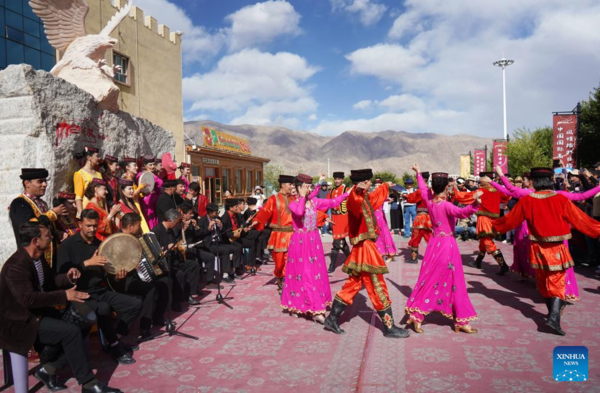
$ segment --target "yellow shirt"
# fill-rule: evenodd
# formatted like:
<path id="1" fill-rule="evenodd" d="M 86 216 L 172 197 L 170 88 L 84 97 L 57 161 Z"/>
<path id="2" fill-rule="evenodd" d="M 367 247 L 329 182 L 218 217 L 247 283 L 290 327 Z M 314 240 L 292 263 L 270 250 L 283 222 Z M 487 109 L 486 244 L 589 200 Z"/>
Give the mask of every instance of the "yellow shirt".
<path id="1" fill-rule="evenodd" d="M 74 174 L 73 180 L 74 184 L 74 192 L 77 200 L 82 200 L 82 206 L 84 210 L 89 201 L 85 196 L 85 191 L 90 182 L 95 178 L 102 180 L 101 172 L 96 171 L 95 176 L 86 171 L 82 168 Z"/>

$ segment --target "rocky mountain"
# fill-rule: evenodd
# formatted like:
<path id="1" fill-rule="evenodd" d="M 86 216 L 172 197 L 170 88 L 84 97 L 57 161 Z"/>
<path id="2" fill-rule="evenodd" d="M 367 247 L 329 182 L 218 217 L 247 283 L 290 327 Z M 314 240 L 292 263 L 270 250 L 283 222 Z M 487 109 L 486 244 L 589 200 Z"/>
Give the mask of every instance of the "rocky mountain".
<path id="1" fill-rule="evenodd" d="M 448 172 L 452 174 L 458 174 L 460 170 L 460 154 L 465 154 L 476 148 L 482 148 L 485 144 L 491 150 L 493 140 L 469 135 L 456 135 L 450 136 L 431 133 L 414 133 L 390 130 L 371 133 L 348 131 L 336 136 L 322 136 L 309 132 L 293 130 L 280 126 L 226 125 L 211 121 L 194 121 L 185 123 L 185 133 L 201 146 L 201 125 L 249 139 L 253 155 L 265 157 L 283 166 L 287 172 L 294 174 L 301 170 L 310 174 L 326 173 L 328 158 L 330 162 L 330 171 L 355 169 L 371 167 L 375 171 L 390 171 L 400 176 L 405 172 L 410 172 L 410 168 L 416 160 L 424 170 Z"/>

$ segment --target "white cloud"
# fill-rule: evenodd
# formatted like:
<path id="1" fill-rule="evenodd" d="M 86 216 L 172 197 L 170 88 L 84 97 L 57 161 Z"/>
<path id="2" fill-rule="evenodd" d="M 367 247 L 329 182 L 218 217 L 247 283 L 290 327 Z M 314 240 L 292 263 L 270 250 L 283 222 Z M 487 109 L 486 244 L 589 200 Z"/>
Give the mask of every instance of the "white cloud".
<path id="1" fill-rule="evenodd" d="M 523 126 L 533 128 L 550 124 L 552 111 L 570 109 L 579 101 L 587 98 L 589 91 L 596 85 L 600 66 L 600 30 L 596 27 L 600 16 L 600 3 L 592 0 L 573 2 L 550 0 L 483 2 L 479 0 L 445 1 L 429 1 L 407 0 L 405 12 L 397 18 L 387 37 L 389 41 L 358 49 L 347 55 L 352 75 L 374 77 L 384 86 L 392 85 L 398 94 L 373 104 L 381 113 L 369 118 L 331 122 L 322 121 L 313 130 L 317 132 L 350 129 L 365 131 L 380 129 L 397 129 L 449 133 L 467 133 L 498 137 L 502 136 L 502 79 L 500 70 L 491 64 L 504 54 L 517 61 L 506 70 L 507 80 L 508 131 Z"/>
<path id="2" fill-rule="evenodd" d="M 318 119 L 317 115 L 313 113 L 312 115 L 311 113 L 310 117 L 309 115 L 307 119 L 310 121 L 314 121 L 318 120 Z"/>
<path id="3" fill-rule="evenodd" d="M 348 13 L 357 15 L 361 24 L 365 26 L 370 26 L 378 22 L 382 17 L 387 9 L 386 5 L 378 4 L 371 0 L 330 0 L 333 11 L 343 11 Z"/>
<path id="4" fill-rule="evenodd" d="M 184 78 L 183 82 L 185 103 L 190 106 L 190 111 L 200 111 L 221 112 L 232 117 L 231 123 L 271 124 L 280 121 L 290 122 L 294 115 L 312 113 L 317 109 L 317 104 L 310 94 L 310 88 L 305 84 L 320 68 L 311 65 L 303 58 L 295 54 L 284 52 L 274 54 L 262 52 L 257 49 L 246 49 L 239 52 L 223 57 L 211 72 L 203 74 L 197 74 Z"/>
<path id="5" fill-rule="evenodd" d="M 373 101 L 369 100 L 361 100 L 353 105 L 353 109 L 358 110 L 362 110 L 367 109 L 372 107 L 373 103 Z"/>
<path id="6" fill-rule="evenodd" d="M 226 17 L 227 21 L 231 22 L 231 28 L 227 29 L 230 50 L 234 51 L 270 42 L 280 36 L 295 36 L 300 34 L 301 30 L 299 24 L 301 17 L 295 10 L 291 4 L 286 1 L 269 1 L 247 6 Z"/>

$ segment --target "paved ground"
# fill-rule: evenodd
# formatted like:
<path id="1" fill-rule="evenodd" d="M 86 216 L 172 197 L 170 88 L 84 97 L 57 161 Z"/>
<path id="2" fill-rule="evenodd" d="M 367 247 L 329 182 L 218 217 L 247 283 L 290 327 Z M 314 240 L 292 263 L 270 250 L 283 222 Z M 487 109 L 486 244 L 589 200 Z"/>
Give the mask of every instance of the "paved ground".
<path id="1" fill-rule="evenodd" d="M 188 310 L 177 318 L 181 331 L 198 336 L 197 341 L 176 337 L 166 337 L 143 344 L 136 354 L 137 363 L 132 366 L 117 366 L 98 347 L 93 338 L 91 361 L 103 379 L 109 378 L 112 385 L 132 393 L 161 392 L 381 392 L 600 392 L 600 297 L 599 282 L 591 268 L 576 269 L 582 300 L 566 309 L 563 319 L 567 337 L 549 334 L 543 324 L 545 308 L 532 282 L 520 282 L 517 276 L 496 277 L 497 268 L 488 257 L 482 272 L 465 266 L 466 281 L 472 301 L 480 318 L 472 324 L 481 331 L 477 335 L 455 334 L 450 321 L 439 315 L 428 316 L 423 327 L 425 334 L 413 334 L 406 340 L 391 340 L 383 337 L 380 323 L 363 289 L 342 317 L 342 324 L 348 334 L 340 336 L 324 331 L 321 326 L 302 318 L 293 318 L 281 311 L 271 275 L 272 264 L 267 266 L 260 275 L 249 277 L 226 289 L 230 308 L 214 303 L 215 293 L 207 293 L 201 307 Z M 589 350 L 589 380 L 585 382 L 555 382 L 552 377 L 552 350 L 559 345 L 585 345 Z M 420 266 L 403 264 L 406 252 L 390 265 L 390 274 L 386 276 L 396 319 L 401 320 L 406 299 L 417 278 Z M 474 258 L 476 242 L 459 243 L 465 264 Z M 330 279 L 333 291 L 338 291 L 346 278 L 339 268 Z M 512 263 L 512 245 L 500 245 L 507 259 Z M 79 391 L 72 378 L 68 383 L 72 392 Z M 406 241 L 398 238 L 399 247 L 406 249 Z M 330 238 L 324 238 L 326 251 L 330 248 Z"/>

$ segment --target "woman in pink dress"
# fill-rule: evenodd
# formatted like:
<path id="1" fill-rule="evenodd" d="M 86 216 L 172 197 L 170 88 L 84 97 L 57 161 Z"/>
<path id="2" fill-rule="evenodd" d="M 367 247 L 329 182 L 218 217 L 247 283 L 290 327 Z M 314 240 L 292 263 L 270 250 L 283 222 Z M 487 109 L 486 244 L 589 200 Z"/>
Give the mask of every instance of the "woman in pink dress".
<path id="1" fill-rule="evenodd" d="M 155 227 L 158 223 L 158 217 L 156 211 L 156 205 L 161 192 L 161 188 L 163 183 L 161 179 L 154 174 L 155 166 L 155 159 L 146 157 L 143 160 L 144 166 L 144 170 L 136 175 L 136 179 L 139 187 L 139 178 L 144 172 L 148 172 L 152 173 L 155 181 L 154 189 L 148 194 L 142 194 L 143 196 L 140 200 L 140 204 L 143 215 L 145 216 L 148 224 L 151 229 Z"/>
<path id="2" fill-rule="evenodd" d="M 534 188 L 519 188 L 511 184 L 508 178 L 504 174 L 501 167 L 496 167 L 496 172 L 504 185 L 504 187 L 494 182 L 490 182 L 498 191 L 519 199 L 534 192 Z M 577 281 L 573 267 L 569 267 L 566 271 L 566 277 L 565 299 L 569 301 L 575 301 L 580 300 Z M 573 202 L 582 201 L 594 197 L 600 190 L 600 186 L 596 187 L 583 193 L 574 193 L 558 190 L 556 193 L 563 195 Z M 568 249 L 568 240 L 563 241 Z"/>
<path id="3" fill-rule="evenodd" d="M 317 225 L 317 211 L 324 211 L 338 207 L 348 196 L 347 192 L 334 199 L 327 199 L 311 198 L 315 193 L 309 196 L 312 177 L 301 174 L 296 178 L 296 187 L 299 198 L 288 205 L 291 212 L 294 232 L 290 240 L 281 303 L 281 307 L 295 314 L 309 314 L 315 322 L 323 323 L 327 305 L 331 304 L 332 299 L 325 258 L 320 234 Z"/>
<path id="4" fill-rule="evenodd" d="M 393 262 L 398 252 L 397 248 L 395 244 L 387 221 L 383 209 L 383 204 L 379 209 L 375 210 L 374 215 L 375 216 L 380 233 L 377 239 L 376 244 L 379 252 L 382 256 L 386 262 Z M 377 187 L 382 183 L 377 183 L 376 186 Z M 381 182 L 379 179 L 375 181 Z"/>
<path id="5" fill-rule="evenodd" d="M 439 312 L 448 318 L 453 319 L 456 332 L 462 331 L 473 334 L 478 331 L 470 327 L 469 322 L 478 318 L 468 295 L 464 276 L 461 256 L 455 239 L 454 228 L 457 219 L 469 217 L 477 211 L 480 201 L 480 193 L 475 194 L 476 202 L 461 209 L 446 200 L 448 187 L 448 173 L 432 173 L 432 196 L 420 173 L 418 163 L 413 168 L 417 173 L 418 184 L 422 196 L 426 202 L 433 225 L 432 237 L 427 246 L 418 280 L 406 304 L 405 311 L 409 316 L 408 324 L 413 324 L 414 330 L 418 333 L 424 333 L 420 326 L 426 315 L 432 312 Z"/>

